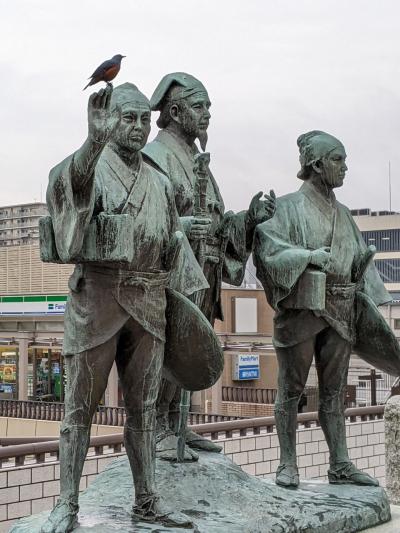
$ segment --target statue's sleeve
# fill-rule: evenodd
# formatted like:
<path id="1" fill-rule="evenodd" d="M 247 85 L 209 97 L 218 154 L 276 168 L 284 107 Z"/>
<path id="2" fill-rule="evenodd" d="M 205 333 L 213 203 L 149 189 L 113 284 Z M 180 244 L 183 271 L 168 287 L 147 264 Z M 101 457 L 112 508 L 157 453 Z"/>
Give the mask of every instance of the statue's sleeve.
<path id="1" fill-rule="evenodd" d="M 226 247 L 222 269 L 222 277 L 223 281 L 232 285 L 238 286 L 242 283 L 245 273 L 246 265 L 251 252 L 251 247 L 246 230 L 246 219 L 247 211 L 243 211 L 236 214 L 230 211 L 225 214 L 222 224 L 221 237 L 222 240 L 226 239 Z M 224 226 L 227 225 L 227 234 L 224 238 Z"/>
<path id="2" fill-rule="evenodd" d="M 296 210 L 291 204 L 286 205 L 278 199 L 275 215 L 267 221 L 257 226 L 254 239 L 254 263 L 256 267 L 257 276 L 263 285 L 268 301 L 273 308 L 277 310 L 279 302 L 289 295 L 298 280 L 309 264 L 311 253 L 305 246 L 304 229 L 301 218 Z"/>
<path id="3" fill-rule="evenodd" d="M 83 181 L 80 187 L 79 178 L 74 173 L 73 155 L 71 155 L 50 171 L 49 180 L 46 197 L 50 215 L 51 216 L 56 246 L 59 257 L 64 262 L 68 262 L 76 256 L 81 250 L 86 229 L 90 222 L 94 208 L 95 199 L 94 172 Z"/>
<path id="4" fill-rule="evenodd" d="M 362 286 L 362 292 L 368 295 L 377 306 L 390 302 L 392 299 L 390 295 L 386 289 L 377 269 L 373 261 L 369 266 L 368 266 L 364 275 Z M 362 236 L 361 232 L 357 226 L 349 210 L 345 208 L 349 221 L 357 240 L 359 247 L 359 255 L 358 260 L 361 260 L 362 256 L 367 251 L 367 246 Z"/>
<path id="5" fill-rule="evenodd" d="M 166 177 L 165 182 L 166 196 L 171 222 L 171 239 L 173 239 L 177 232 L 181 232 L 182 236 L 182 240 L 177 257 L 172 266 L 170 273 L 169 287 L 187 296 L 210 287 L 199 265 L 191 248 L 181 223 L 176 207 L 174 198 L 173 187 Z"/>

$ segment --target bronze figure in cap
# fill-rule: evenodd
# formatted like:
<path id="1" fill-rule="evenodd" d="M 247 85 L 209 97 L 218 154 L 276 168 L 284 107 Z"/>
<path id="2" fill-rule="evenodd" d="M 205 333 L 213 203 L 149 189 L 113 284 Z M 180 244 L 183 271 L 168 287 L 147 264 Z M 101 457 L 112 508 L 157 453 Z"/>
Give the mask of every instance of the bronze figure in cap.
<path id="1" fill-rule="evenodd" d="M 275 408 L 275 414 L 280 445 L 280 463 L 276 476 L 276 484 L 287 487 L 298 487 L 299 481 L 296 454 L 296 436 L 298 401 L 303 392 L 314 354 L 319 383 L 319 420 L 329 448 L 330 462 L 328 477 L 330 483 L 350 483 L 364 485 L 378 485 L 377 481 L 366 473 L 358 470 L 350 460 L 347 447 L 344 412 L 344 394 L 352 348 L 358 346 L 357 353 L 371 360 L 371 350 L 365 350 L 365 340 L 370 338 L 368 328 L 376 333 L 381 342 L 374 359 L 382 359 L 384 367 L 400 375 L 399 345 L 376 307 L 391 300 L 373 263 L 374 247 L 367 247 L 348 209 L 336 200 L 333 190 L 342 186 L 347 169 L 345 148 L 338 139 L 322 131 L 312 131 L 298 137 L 301 168 L 297 176 L 305 182 L 297 192 L 278 198 L 275 216 L 257 227 L 255 235 L 254 256 L 258 277 L 263 284 L 268 301 L 275 311 L 273 340 L 278 360 L 278 392 Z"/>
<path id="2" fill-rule="evenodd" d="M 92 417 L 105 391 L 111 367 L 116 362 L 127 415 L 124 431 L 125 445 L 134 479 L 135 496 L 133 519 L 162 523 L 171 526 L 191 526 L 190 519 L 172 509 L 157 493 L 155 484 L 156 402 L 161 381 L 166 335 L 167 290 L 175 303 L 174 292 L 189 294 L 209 287 L 180 226 L 171 184 L 166 177 L 144 161 L 140 151 L 146 143 L 150 130 L 150 103 L 134 84 L 126 83 L 114 89 L 108 87 L 90 96 L 88 107 L 88 136 L 82 147 L 51 170 L 47 192 L 47 201 L 51 217 L 41 223 L 43 260 L 77 264 L 69 282 L 70 289 L 65 316 L 64 352 L 67 381 L 64 418 L 60 435 L 60 498 L 42 529 L 42 533 L 64 533 L 72 530 L 77 522 L 79 483 L 89 443 Z M 209 330 L 203 339 L 210 337 L 214 347 L 217 341 Z"/>
<path id="3" fill-rule="evenodd" d="M 211 103 L 205 86 L 192 75 L 182 72 L 175 72 L 164 76 L 155 90 L 150 102 L 152 110 L 161 112 L 156 123 L 161 129 L 154 140 L 142 150 L 147 161 L 167 176 L 172 184 L 177 209 L 189 241 L 201 264 L 210 288 L 194 299 L 212 326 L 216 319 L 223 319 L 221 304 L 221 281 L 238 286 L 242 283 L 252 244 L 254 230 L 257 224 L 271 217 L 274 211 L 274 197 L 265 195 L 265 200 L 261 200 L 261 191 L 252 199 L 248 210 L 239 213 L 225 212 L 224 203 L 216 181 L 206 163 L 199 164 L 201 158 L 195 142 L 198 138 L 202 150 L 206 150 Z M 158 401 L 158 438 L 157 450 L 161 457 L 167 460 L 176 460 L 177 430 L 180 425 L 179 418 L 181 391 L 171 382 L 164 379 Z M 192 449 L 185 448 L 185 460 L 197 460 L 197 455 L 194 450 L 220 451 L 220 447 L 187 429 L 185 435 L 186 444 Z"/>

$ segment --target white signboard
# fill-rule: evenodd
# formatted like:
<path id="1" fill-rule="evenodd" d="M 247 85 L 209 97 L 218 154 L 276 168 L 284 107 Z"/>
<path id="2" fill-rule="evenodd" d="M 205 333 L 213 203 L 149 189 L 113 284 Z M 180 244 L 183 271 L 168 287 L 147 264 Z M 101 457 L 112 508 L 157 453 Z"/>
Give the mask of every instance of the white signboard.
<path id="1" fill-rule="evenodd" d="M 0 316 L 26 316 L 63 315 L 65 311 L 66 301 L 59 300 L 61 301 L 30 301 L 26 302 L 0 301 Z"/>
<path id="2" fill-rule="evenodd" d="M 248 380 L 259 379 L 260 377 L 259 354 L 248 353 L 244 354 L 235 354 L 234 357 L 232 371 L 233 369 L 233 373 L 232 380 Z"/>

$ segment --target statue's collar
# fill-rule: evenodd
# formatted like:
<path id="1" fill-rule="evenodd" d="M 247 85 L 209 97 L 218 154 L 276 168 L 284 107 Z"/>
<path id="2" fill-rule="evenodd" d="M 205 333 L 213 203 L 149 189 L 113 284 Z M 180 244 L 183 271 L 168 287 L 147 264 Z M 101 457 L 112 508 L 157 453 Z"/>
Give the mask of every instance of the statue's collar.
<path id="1" fill-rule="evenodd" d="M 159 142 L 169 149 L 176 157 L 182 167 L 187 178 L 192 187 L 195 185 L 194 165 L 194 157 L 198 150 L 195 144 L 191 147 L 182 139 L 177 135 L 167 130 L 161 130 L 156 137 L 155 140 Z"/>
<path id="2" fill-rule="evenodd" d="M 183 150 L 189 159 L 193 160 L 194 155 L 198 152 L 197 146 L 194 144 L 190 147 L 180 136 L 173 132 L 168 130 L 160 130 L 156 138 L 160 142 L 167 146 L 175 152 L 179 152 Z"/>
<path id="3" fill-rule="evenodd" d="M 336 208 L 336 198 L 334 193 L 331 189 L 327 195 L 317 187 L 313 184 L 311 182 L 305 181 L 299 190 L 304 194 L 323 212 L 329 211 Z"/>
<path id="4" fill-rule="evenodd" d="M 137 169 L 133 170 L 127 166 L 123 160 L 108 146 L 106 146 L 103 151 L 102 155 L 110 168 L 116 176 L 122 183 L 128 192 L 132 189 L 133 184 L 135 183 L 137 177 L 141 172 L 143 160 L 140 152 L 138 153 L 139 159 L 139 165 Z"/>

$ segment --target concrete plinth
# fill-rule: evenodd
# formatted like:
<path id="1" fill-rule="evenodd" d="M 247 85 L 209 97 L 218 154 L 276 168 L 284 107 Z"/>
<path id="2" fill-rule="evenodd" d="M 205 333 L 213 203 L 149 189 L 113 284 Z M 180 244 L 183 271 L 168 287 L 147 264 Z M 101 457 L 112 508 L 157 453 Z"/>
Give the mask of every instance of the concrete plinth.
<path id="1" fill-rule="evenodd" d="M 290 490 L 277 487 L 272 480 L 265 480 L 248 475 L 223 455 L 202 452 L 198 463 L 174 464 L 161 461 L 157 462 L 157 479 L 159 492 L 172 507 L 184 513 L 192 519 L 197 533 L 330 533 L 334 532 L 349 533 L 362 530 L 390 520 L 389 502 L 383 489 L 376 487 L 360 487 L 348 485 L 332 485 L 322 482 L 303 482 L 298 489 Z M 74 531 L 80 532 L 113 533 L 121 532 L 128 533 L 160 532 L 181 533 L 184 529 L 166 528 L 159 524 L 132 524 L 129 514 L 133 498 L 132 480 L 127 459 L 123 458 L 112 463 L 104 470 L 81 496 L 80 526 Z M 10 533 L 30 533 L 38 531 L 48 512 L 23 519 L 12 528 Z"/>
<path id="2" fill-rule="evenodd" d="M 397 505 L 400 504 L 400 448 L 399 443 L 400 421 L 400 396 L 392 396 L 388 401 L 385 407 L 385 431 L 386 469 L 386 485 L 390 502 Z"/>

